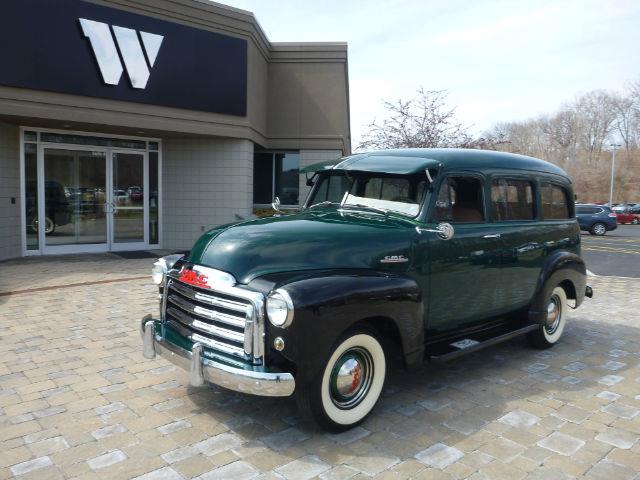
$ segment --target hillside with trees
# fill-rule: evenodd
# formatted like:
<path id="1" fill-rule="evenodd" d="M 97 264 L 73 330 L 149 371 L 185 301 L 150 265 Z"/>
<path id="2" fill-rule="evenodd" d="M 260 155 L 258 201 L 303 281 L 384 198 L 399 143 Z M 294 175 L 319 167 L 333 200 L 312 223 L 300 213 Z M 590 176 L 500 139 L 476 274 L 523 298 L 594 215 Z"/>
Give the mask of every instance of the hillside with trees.
<path id="1" fill-rule="evenodd" d="M 387 117 L 381 122 L 372 122 L 357 149 L 361 150 L 384 148 L 419 147 L 447 147 L 480 148 L 511 152 L 542 158 L 563 168 L 572 177 L 579 202 L 607 202 L 609 197 L 612 148 L 616 148 L 616 163 L 613 202 L 640 202 L 640 80 L 628 84 L 622 92 L 596 90 L 581 95 L 573 101 L 565 103 L 558 111 L 523 121 L 497 123 L 481 137 L 473 136 L 456 118 L 454 109 L 446 106 L 446 92 L 419 90 L 416 98 L 407 101 L 385 102 Z"/>

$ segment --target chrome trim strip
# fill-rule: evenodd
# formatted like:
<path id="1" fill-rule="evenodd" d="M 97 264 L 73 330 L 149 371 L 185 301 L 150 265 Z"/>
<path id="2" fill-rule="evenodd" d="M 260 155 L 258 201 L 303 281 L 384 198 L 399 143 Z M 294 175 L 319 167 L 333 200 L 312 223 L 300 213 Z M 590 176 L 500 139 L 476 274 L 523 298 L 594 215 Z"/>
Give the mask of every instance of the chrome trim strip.
<path id="1" fill-rule="evenodd" d="M 178 296 L 169 294 L 168 297 L 168 301 L 181 308 L 196 315 L 202 316 L 212 320 L 221 322 L 239 328 L 245 328 L 245 319 L 240 318 L 212 310 L 207 309 L 198 305 L 193 305 L 182 298 Z"/>
<path id="2" fill-rule="evenodd" d="M 238 343 L 243 344 L 245 337 L 244 332 L 238 332 L 222 328 L 203 322 L 200 320 L 190 317 L 174 307 L 168 307 L 167 312 L 170 316 L 179 321 L 184 325 L 203 332 Z"/>
<path id="3" fill-rule="evenodd" d="M 259 372 L 231 367 L 205 358 L 199 357 L 202 368 L 202 375 L 205 381 L 239 392 L 264 396 L 285 397 L 293 394 L 295 387 L 295 379 L 291 373 L 267 372 Z M 158 335 L 150 335 L 156 353 L 182 369 L 190 371 L 193 360 L 193 352 L 181 348 L 168 342 Z M 141 332 L 144 342 L 146 330 L 144 322 L 141 326 Z M 147 316 L 143 320 L 148 322 L 151 317 Z"/>
<path id="4" fill-rule="evenodd" d="M 198 292 L 190 288 L 185 287 L 181 282 L 174 282 L 171 287 L 181 294 L 196 301 L 198 301 L 223 308 L 240 312 L 246 315 L 248 305 L 233 301 L 219 298 Z"/>
<path id="5" fill-rule="evenodd" d="M 243 348 L 239 346 L 235 346 L 206 337 L 197 333 L 192 332 L 177 322 L 170 319 L 166 322 L 170 326 L 184 337 L 194 342 L 199 342 L 206 346 L 215 350 L 229 354 L 238 356 L 241 358 L 245 358 L 245 354 Z"/>

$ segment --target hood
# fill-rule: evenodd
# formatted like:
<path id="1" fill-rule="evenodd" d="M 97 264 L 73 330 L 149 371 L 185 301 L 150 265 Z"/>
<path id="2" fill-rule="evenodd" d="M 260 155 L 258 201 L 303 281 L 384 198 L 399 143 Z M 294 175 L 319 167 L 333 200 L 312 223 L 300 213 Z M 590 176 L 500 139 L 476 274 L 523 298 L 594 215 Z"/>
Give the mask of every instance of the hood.
<path id="1" fill-rule="evenodd" d="M 297 214 L 265 218 L 219 227 L 206 233 L 196 243 L 188 256 L 191 262 L 231 273 L 241 283 L 247 283 L 265 274 L 306 270 L 337 269 L 369 269 L 395 271 L 405 271 L 410 264 L 410 251 L 415 225 L 412 221 L 395 217 L 366 213 L 341 213 L 334 209 L 318 209 Z"/>

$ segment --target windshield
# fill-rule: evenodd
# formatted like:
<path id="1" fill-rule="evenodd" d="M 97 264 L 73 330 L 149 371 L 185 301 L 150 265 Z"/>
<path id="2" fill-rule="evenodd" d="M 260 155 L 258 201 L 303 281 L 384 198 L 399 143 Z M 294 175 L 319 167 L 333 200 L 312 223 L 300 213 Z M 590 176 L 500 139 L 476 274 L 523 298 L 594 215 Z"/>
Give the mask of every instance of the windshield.
<path id="1" fill-rule="evenodd" d="M 421 203 L 427 184 L 426 176 L 424 173 L 412 175 L 386 175 L 363 172 L 333 172 L 329 174 L 322 174 L 317 182 L 317 186 L 307 204 L 309 209 L 319 205 L 335 204 L 340 205 L 344 199 L 344 206 L 356 207 L 395 212 L 414 218 L 419 212 Z"/>

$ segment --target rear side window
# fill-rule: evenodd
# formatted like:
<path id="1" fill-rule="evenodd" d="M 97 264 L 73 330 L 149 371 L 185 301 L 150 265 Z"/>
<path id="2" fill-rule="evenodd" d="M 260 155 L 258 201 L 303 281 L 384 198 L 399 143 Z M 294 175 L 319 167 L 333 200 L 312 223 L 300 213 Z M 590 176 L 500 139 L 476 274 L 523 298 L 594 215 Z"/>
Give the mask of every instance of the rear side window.
<path id="1" fill-rule="evenodd" d="M 455 176 L 446 178 L 441 185 L 436 202 L 433 218 L 434 221 L 446 221 L 455 223 L 466 222 L 479 222 L 484 221 L 482 183 L 478 178 L 470 177 L 459 177 Z"/>
<path id="2" fill-rule="evenodd" d="M 579 214 L 595 214 L 602 213 L 603 209 L 596 207 L 576 207 L 576 213 Z"/>
<path id="3" fill-rule="evenodd" d="M 491 200 L 492 216 L 495 221 L 530 220 L 535 218 L 533 190 L 533 186 L 531 182 L 524 180 L 497 178 L 492 181 L 491 192 Z"/>
<path id="4" fill-rule="evenodd" d="M 557 185 L 548 183 L 541 183 L 540 189 L 541 195 L 542 212 L 545 219 L 566 219 L 570 218 L 569 213 L 569 207 L 568 196 L 565 189 Z"/>

